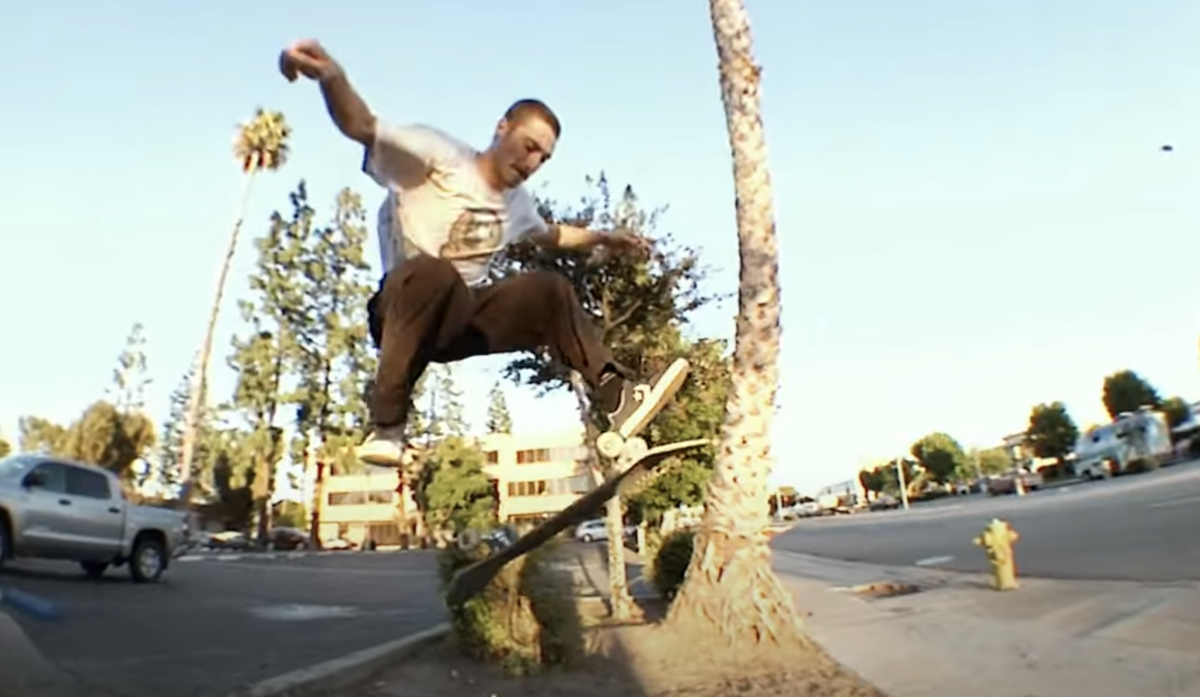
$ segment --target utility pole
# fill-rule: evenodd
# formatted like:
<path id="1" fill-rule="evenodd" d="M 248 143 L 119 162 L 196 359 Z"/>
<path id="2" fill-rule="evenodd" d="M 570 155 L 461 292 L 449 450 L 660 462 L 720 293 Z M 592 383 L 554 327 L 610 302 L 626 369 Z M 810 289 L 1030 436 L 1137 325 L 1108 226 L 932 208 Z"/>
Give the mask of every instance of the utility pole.
<path id="1" fill-rule="evenodd" d="M 907 493 L 907 482 L 904 470 L 905 459 L 902 457 L 896 459 L 896 468 L 902 504 L 902 506 L 905 510 L 909 510 L 909 501 Z"/>
<path id="2" fill-rule="evenodd" d="M 1014 458 L 1014 469 L 1013 473 L 1014 477 L 1014 492 L 1016 496 L 1025 496 L 1026 492 L 1023 479 L 1024 468 L 1022 464 L 1024 456 L 1024 450 L 1022 446 L 1017 446 L 1013 448 Z"/>

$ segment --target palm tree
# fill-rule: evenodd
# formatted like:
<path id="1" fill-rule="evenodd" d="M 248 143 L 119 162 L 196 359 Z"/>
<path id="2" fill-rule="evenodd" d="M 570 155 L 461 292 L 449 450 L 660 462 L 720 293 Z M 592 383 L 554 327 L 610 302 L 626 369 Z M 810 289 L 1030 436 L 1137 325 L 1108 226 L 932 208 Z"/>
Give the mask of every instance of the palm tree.
<path id="1" fill-rule="evenodd" d="M 786 645 L 804 641 L 791 597 L 772 571 L 768 536 L 768 475 L 771 469 L 770 436 L 777 386 L 781 331 L 776 230 L 759 95 L 760 69 L 754 62 L 748 15 L 742 0 L 710 0 L 710 10 L 719 62 L 720 81 L 733 163 L 740 257 L 739 304 L 731 385 L 721 437 L 720 452 L 708 490 L 706 511 L 684 585 L 671 607 L 668 623 L 691 636 L 720 636 L 734 646 L 774 643 Z"/>
<path id="2" fill-rule="evenodd" d="M 180 452 L 180 475 L 182 482 L 182 499 L 185 504 L 189 502 L 192 488 L 192 470 L 197 438 L 204 400 L 202 387 L 207 383 L 207 370 L 211 355 L 216 326 L 228 277 L 235 254 L 253 183 L 260 170 L 275 171 L 285 165 L 289 152 L 288 142 L 291 130 L 281 112 L 270 112 L 258 107 L 253 118 L 240 125 L 234 139 L 233 153 L 244 175 L 234 222 L 229 241 L 220 271 L 203 341 L 197 357 L 196 368 L 192 371 L 188 408 L 185 416 Z"/>

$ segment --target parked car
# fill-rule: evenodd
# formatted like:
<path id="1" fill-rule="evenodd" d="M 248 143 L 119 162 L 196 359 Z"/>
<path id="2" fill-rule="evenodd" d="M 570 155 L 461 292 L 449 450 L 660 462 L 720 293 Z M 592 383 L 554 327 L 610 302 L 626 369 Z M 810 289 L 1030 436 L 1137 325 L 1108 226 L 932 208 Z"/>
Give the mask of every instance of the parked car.
<path id="1" fill-rule="evenodd" d="M 804 518 L 817 516 L 821 514 L 821 509 L 817 501 L 811 499 L 798 503 L 792 509 L 794 513 L 797 517 Z"/>
<path id="2" fill-rule="evenodd" d="M 1044 487 L 1045 482 L 1044 478 L 1039 472 L 1022 472 L 1018 475 L 1009 474 L 992 478 L 988 483 L 988 493 L 993 496 L 1011 494 L 1016 493 L 1016 483 L 1019 476 L 1025 492 L 1036 491 Z"/>
<path id="3" fill-rule="evenodd" d="M 328 551 L 352 551 L 358 548 L 358 544 L 350 540 L 343 538 L 335 538 L 327 540 L 323 540 L 321 544 L 323 550 Z"/>
<path id="4" fill-rule="evenodd" d="M 205 533 L 202 542 L 204 548 L 214 551 L 243 551 L 247 549 L 251 546 L 248 538 L 243 532 L 237 531 L 224 531 L 210 534 Z"/>
<path id="5" fill-rule="evenodd" d="M 490 530 L 482 535 L 483 541 L 488 544 L 493 551 L 505 548 L 515 543 L 520 536 L 520 534 L 514 525 L 506 525 Z"/>
<path id="6" fill-rule="evenodd" d="M 275 527 L 272 531 L 271 538 L 272 546 L 277 550 L 289 551 L 309 549 L 310 544 L 310 538 L 307 532 L 299 529 L 288 527 Z"/>
<path id="7" fill-rule="evenodd" d="M 186 549 L 187 531 L 186 513 L 132 504 L 125 499 L 120 480 L 111 472 L 89 465 L 35 455 L 18 455 L 0 460 L 0 565 L 11 558 L 24 557 L 78 562 L 88 576 L 98 579 L 111 566 L 127 566 L 134 581 L 139 583 L 156 582 L 168 567 L 172 558 Z"/>
<path id="8" fill-rule="evenodd" d="M 889 510 L 895 509 L 900 507 L 900 502 L 895 498 L 887 494 L 880 494 L 877 498 L 868 505 L 868 510 L 872 511 Z"/>
<path id="9" fill-rule="evenodd" d="M 595 541 L 607 540 L 607 524 L 605 520 L 601 519 L 597 519 L 584 522 L 577 527 L 575 533 L 575 538 L 580 541 L 587 543 Z M 637 526 L 625 525 L 623 531 L 624 536 L 628 539 L 632 538 L 636 536 Z"/>

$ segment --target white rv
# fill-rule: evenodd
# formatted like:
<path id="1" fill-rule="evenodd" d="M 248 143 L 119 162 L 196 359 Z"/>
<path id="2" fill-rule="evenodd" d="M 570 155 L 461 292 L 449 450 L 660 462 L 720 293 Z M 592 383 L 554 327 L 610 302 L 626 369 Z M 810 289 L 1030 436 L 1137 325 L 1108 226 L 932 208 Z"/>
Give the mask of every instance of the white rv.
<path id="1" fill-rule="evenodd" d="M 1075 449 L 1075 468 L 1078 475 L 1090 479 L 1101 479 L 1125 472 L 1132 463 L 1139 461 L 1155 466 L 1163 464 L 1173 453 L 1170 428 L 1164 413 L 1143 407 L 1137 412 L 1126 412 L 1121 414 L 1111 423 L 1091 428 L 1080 437 Z"/>

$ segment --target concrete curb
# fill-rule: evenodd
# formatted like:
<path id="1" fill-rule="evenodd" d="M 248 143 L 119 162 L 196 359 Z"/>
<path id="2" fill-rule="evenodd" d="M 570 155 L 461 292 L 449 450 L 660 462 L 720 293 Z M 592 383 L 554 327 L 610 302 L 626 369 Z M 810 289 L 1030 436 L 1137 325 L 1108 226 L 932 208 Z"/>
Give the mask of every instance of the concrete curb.
<path id="1" fill-rule="evenodd" d="M 234 691 L 229 697 L 311 697 L 322 692 L 344 688 L 368 679 L 400 659 L 406 658 L 416 650 L 449 635 L 450 624 L 444 623 L 430 629 L 305 668 L 273 677 Z"/>
<path id="2" fill-rule="evenodd" d="M 96 690 L 84 690 L 76 680 L 50 662 L 29 638 L 17 622 L 6 612 L 0 611 L 0 676 L 4 676 L 0 688 L 0 697 L 74 697 L 81 694 L 96 694 Z"/>

